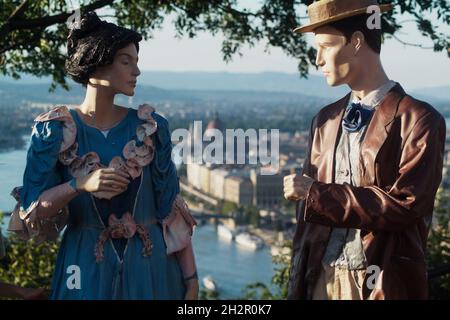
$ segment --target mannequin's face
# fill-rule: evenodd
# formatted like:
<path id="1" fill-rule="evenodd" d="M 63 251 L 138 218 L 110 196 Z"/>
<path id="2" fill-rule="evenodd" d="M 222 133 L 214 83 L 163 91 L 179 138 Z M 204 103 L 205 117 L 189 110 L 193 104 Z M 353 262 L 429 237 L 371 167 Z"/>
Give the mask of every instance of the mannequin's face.
<path id="1" fill-rule="evenodd" d="M 318 28 L 314 31 L 315 35 L 315 42 L 317 50 L 316 63 L 322 70 L 326 78 L 327 82 L 331 86 L 336 86 L 349 83 L 351 81 L 357 62 L 354 58 L 355 56 L 355 48 L 353 42 L 346 43 L 346 38 L 340 31 L 328 26 Z"/>
<path id="2" fill-rule="evenodd" d="M 141 74 L 137 64 L 138 62 L 138 54 L 137 49 L 134 43 L 130 43 L 129 45 L 117 51 L 112 64 L 98 68 L 90 79 L 91 83 L 107 87 L 115 94 L 121 93 L 133 97 L 137 81 L 137 77 Z"/>

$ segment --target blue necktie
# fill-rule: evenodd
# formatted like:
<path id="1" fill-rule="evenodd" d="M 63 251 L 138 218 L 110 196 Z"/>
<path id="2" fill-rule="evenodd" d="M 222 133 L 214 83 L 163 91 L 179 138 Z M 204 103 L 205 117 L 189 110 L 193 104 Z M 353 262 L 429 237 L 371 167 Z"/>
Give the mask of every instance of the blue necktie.
<path id="1" fill-rule="evenodd" d="M 351 103 L 347 108 L 346 113 L 344 116 L 342 125 L 344 129 L 348 132 L 357 132 L 367 123 L 373 111 L 362 107 L 360 103 Z"/>

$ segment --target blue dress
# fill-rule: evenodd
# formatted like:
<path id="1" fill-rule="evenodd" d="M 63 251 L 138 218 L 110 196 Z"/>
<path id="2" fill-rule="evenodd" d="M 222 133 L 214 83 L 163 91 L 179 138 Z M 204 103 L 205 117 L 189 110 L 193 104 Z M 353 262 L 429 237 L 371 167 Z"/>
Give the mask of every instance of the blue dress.
<path id="1" fill-rule="evenodd" d="M 158 127 L 155 137 L 155 155 L 153 161 L 143 168 L 141 175 L 130 182 L 127 191 L 109 200 L 95 198 L 89 193 L 81 193 L 68 203 L 69 215 L 67 226 L 63 234 L 53 278 L 51 299 L 183 299 L 185 292 L 182 271 L 175 255 L 166 255 L 166 247 L 160 222 L 170 213 L 173 201 L 179 192 L 179 184 L 175 167 L 171 159 L 172 146 L 167 120 L 156 113 L 152 113 Z M 67 166 L 58 161 L 58 154 L 63 138 L 62 121 L 36 122 L 33 132 L 31 144 L 28 152 L 23 187 L 20 195 L 25 209 L 35 201 L 43 191 L 72 179 Z M 127 116 L 109 131 L 106 138 L 100 130 L 85 124 L 74 110 L 70 110 L 77 129 L 78 155 L 83 155 L 94 150 L 100 158 L 101 164 L 107 166 L 113 157 L 121 155 L 124 146 L 129 141 L 136 138 L 136 127 L 144 122 L 137 115 L 137 110 L 129 109 Z M 94 251 L 98 239 L 108 222 L 108 216 L 113 213 L 120 218 L 127 211 L 131 213 L 136 223 L 145 227 L 154 246 L 149 257 L 142 254 L 143 243 L 136 233 L 131 239 L 108 239 L 104 245 L 104 261 L 96 262 Z"/>

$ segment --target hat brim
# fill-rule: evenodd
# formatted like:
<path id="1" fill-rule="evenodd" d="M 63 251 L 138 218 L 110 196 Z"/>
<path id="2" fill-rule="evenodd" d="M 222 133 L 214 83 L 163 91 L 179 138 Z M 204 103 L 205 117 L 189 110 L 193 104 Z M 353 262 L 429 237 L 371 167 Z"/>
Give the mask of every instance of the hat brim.
<path id="1" fill-rule="evenodd" d="M 365 7 L 363 8 L 354 10 L 346 12 L 318 22 L 298 27 L 293 30 L 293 32 L 298 33 L 303 33 L 312 32 L 316 29 L 320 27 L 328 24 L 334 22 L 350 17 L 366 13 L 367 12 L 367 8 Z M 394 7 L 393 6 L 392 4 L 381 4 L 380 6 L 379 4 L 380 10 L 381 12 L 385 12 L 390 10 Z"/>

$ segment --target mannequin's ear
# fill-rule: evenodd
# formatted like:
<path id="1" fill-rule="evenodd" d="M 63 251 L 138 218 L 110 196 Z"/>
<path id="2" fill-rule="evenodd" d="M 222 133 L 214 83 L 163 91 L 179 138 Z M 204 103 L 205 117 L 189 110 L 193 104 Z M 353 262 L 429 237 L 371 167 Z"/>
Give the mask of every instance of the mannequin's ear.
<path id="1" fill-rule="evenodd" d="M 357 54 L 360 50 L 362 46 L 365 41 L 365 37 L 363 33 L 361 31 L 357 31 L 353 33 L 351 40 L 351 44 L 354 50 L 354 55 L 358 55 Z"/>

